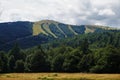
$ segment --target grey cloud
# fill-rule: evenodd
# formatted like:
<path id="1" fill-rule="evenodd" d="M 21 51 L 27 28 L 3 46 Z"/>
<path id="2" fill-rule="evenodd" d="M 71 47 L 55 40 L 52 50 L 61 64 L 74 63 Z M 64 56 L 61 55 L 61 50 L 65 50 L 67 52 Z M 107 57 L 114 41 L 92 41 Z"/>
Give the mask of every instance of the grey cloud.
<path id="1" fill-rule="evenodd" d="M 58 21 L 69 24 L 78 24 L 76 25 L 85 24 L 98 24 L 110 26 L 116 27 L 120 28 L 120 4 L 120 0 L 85 0 L 0 0 L 1 5 L 2 13 L 0 17 L 0 22 L 16 21 L 21 20 L 36 21 L 45 19 L 49 19 Z"/>

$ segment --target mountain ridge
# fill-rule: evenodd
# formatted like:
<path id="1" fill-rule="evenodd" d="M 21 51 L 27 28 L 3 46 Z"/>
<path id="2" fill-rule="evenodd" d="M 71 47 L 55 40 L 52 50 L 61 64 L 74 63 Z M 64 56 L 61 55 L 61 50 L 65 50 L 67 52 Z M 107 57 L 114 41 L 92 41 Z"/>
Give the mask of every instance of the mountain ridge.
<path id="1" fill-rule="evenodd" d="M 11 46 L 16 42 L 17 42 L 24 48 L 26 48 L 31 47 L 36 45 L 45 43 L 56 39 L 60 39 L 64 38 L 71 37 L 81 34 L 92 33 L 97 32 L 101 32 L 113 30 L 118 30 L 118 29 L 107 27 L 102 26 L 88 25 L 72 25 L 68 24 L 60 23 L 56 21 L 50 20 L 44 20 L 35 22 L 23 21 L 12 22 L 4 23 L 0 23 L 0 49 L 2 49 L 6 47 L 6 46 L 10 47 L 9 46 L 13 47 Z"/>
<path id="2" fill-rule="evenodd" d="M 116 30 L 116 28 L 112 28 L 107 26 L 93 25 L 76 25 L 66 24 L 51 20 L 43 20 L 41 21 L 35 22 L 33 25 L 33 35 L 39 35 L 37 34 L 42 33 L 48 35 L 50 34 L 56 38 L 58 37 L 50 30 L 50 29 L 49 25 L 54 24 L 54 28 L 56 25 L 57 28 L 55 29 L 58 29 L 66 38 L 67 36 L 63 30 L 62 30 L 60 26 L 59 28 L 59 24 L 66 25 L 67 25 L 68 29 L 75 35 L 79 34 L 75 31 L 74 30 L 71 26 L 85 26 L 86 31 L 84 32 L 86 33 L 93 32 L 95 31 L 92 31 L 96 28 L 101 28 L 107 30 Z M 94 28 L 94 29 L 91 29 L 91 27 Z M 38 28 L 39 26 L 39 30 Z"/>

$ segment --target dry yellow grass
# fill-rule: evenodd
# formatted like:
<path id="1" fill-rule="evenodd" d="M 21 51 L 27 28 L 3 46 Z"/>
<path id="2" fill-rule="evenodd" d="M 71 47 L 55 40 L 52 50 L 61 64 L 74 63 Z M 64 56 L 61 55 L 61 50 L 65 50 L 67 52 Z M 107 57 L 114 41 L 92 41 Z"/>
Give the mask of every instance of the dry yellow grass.
<path id="1" fill-rule="evenodd" d="M 41 27 L 40 25 L 42 24 L 39 24 L 37 21 L 35 24 L 34 22 L 33 29 L 33 34 L 34 36 L 39 34 L 42 33 L 48 35 Z"/>
<path id="2" fill-rule="evenodd" d="M 94 28 L 90 29 L 89 27 L 85 26 L 86 30 L 85 29 L 85 33 L 92 33 L 96 30 Z"/>
<path id="3" fill-rule="evenodd" d="M 53 37 L 57 38 L 57 36 L 53 32 L 52 33 L 48 25 L 50 25 L 52 22 L 53 24 L 57 24 L 57 22 L 54 21 L 50 21 L 50 20 L 43 20 L 43 21 L 36 22 L 33 24 L 33 34 L 35 36 L 35 35 L 39 35 L 41 33 L 45 34 L 45 35 L 48 35 L 51 34 Z M 42 23 L 44 28 L 46 31 L 43 30 L 41 26 L 42 24 Z M 48 33 L 50 33 L 48 34 Z M 44 24 L 43 23 L 44 23 Z M 47 31 L 47 32 L 46 31 Z"/>
<path id="4" fill-rule="evenodd" d="M 78 73 L 12 73 L 8 74 L 1 74 L 0 76 L 0 80 L 120 80 L 120 74 L 92 74 Z"/>

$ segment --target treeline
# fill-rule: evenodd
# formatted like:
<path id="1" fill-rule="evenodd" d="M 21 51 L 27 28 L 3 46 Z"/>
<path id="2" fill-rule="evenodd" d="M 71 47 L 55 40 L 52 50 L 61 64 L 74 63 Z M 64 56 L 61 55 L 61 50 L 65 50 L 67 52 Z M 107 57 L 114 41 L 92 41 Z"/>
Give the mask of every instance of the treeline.
<path id="1" fill-rule="evenodd" d="M 16 44 L 15 47 L 7 53 L 3 52 L 0 52 L 0 70 L 1 74 L 3 72 L 85 72 L 102 73 L 120 73 L 120 51 L 119 49 L 112 46 L 108 46 L 104 48 L 102 48 L 95 50 L 90 50 L 88 47 L 88 46 L 87 42 L 84 42 L 81 46 L 77 48 L 73 48 L 68 46 L 63 46 L 56 48 L 48 50 L 50 51 L 44 52 L 41 47 L 42 46 L 38 46 L 34 48 L 30 49 L 26 51 L 22 51 Z"/>
<path id="2" fill-rule="evenodd" d="M 120 73 L 120 47 L 113 44 L 108 44 L 108 42 L 104 43 L 104 46 L 100 47 L 99 45 L 103 44 L 102 43 L 98 44 L 100 42 L 95 40 L 93 44 L 90 41 L 90 38 L 85 36 L 84 38 L 80 37 L 82 39 L 76 39 L 80 41 L 77 42 L 74 38 L 72 43 L 74 43 L 73 45 L 74 45 L 79 42 L 81 44 L 74 46 L 71 45 L 73 44 L 65 45 L 62 44 L 55 48 L 53 47 L 47 47 L 48 49 L 45 48 L 45 49 L 40 46 L 37 46 L 26 50 L 22 50 L 17 43 L 9 52 L 5 52 L 1 51 L 0 54 L 0 73 L 15 72 L 81 72 L 100 73 Z M 119 33 L 109 33 L 110 34 L 114 35 L 115 38 L 111 38 L 111 41 L 109 42 L 113 43 L 116 42 L 119 46 L 120 44 L 120 38 L 116 39 L 120 35 L 116 35 Z M 109 34 L 107 33 L 103 35 L 99 35 L 101 36 L 98 40 L 102 41 L 106 41 L 106 39 L 111 35 L 107 36 L 106 35 Z M 93 48 L 93 45 L 94 45 L 97 44 L 96 48 Z M 72 39 L 66 42 L 70 43 L 68 42 L 73 40 Z M 91 36 L 91 37 L 95 37 L 96 36 Z M 105 36 L 107 37 L 105 39 L 105 37 L 102 36 Z M 96 35 L 97 38 L 97 33 Z M 58 42 L 61 43 L 63 42 Z"/>
<path id="3" fill-rule="evenodd" d="M 100 48 L 102 48 L 108 45 L 111 45 L 117 48 L 120 48 L 120 31 L 116 31 L 116 29 L 114 32 L 114 30 L 110 32 L 100 32 L 99 34 L 99 32 L 84 34 L 78 35 L 71 38 L 69 38 L 58 40 L 52 41 L 46 44 L 44 44 L 44 46 L 47 50 L 48 49 L 52 47 L 53 48 L 63 45 L 70 46 L 76 48 L 81 45 L 81 43 L 85 40 L 83 39 L 87 39 L 90 45 L 89 47 L 93 49 Z"/>

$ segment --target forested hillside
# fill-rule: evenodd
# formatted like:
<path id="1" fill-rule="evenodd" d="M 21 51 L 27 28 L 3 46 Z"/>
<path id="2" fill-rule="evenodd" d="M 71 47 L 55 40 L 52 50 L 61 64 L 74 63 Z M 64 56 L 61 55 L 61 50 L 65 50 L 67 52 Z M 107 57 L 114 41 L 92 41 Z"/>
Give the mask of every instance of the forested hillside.
<path id="1" fill-rule="evenodd" d="M 61 39 L 72 37 L 82 34 L 92 33 L 96 32 L 101 33 L 99 32 L 104 32 L 112 30 L 118 30 L 116 29 L 104 26 L 88 25 L 72 25 L 61 23 L 55 21 L 49 20 L 41 20 L 43 21 L 33 22 L 14 22 L 4 23 L 0 23 L 0 50 L 6 50 L 6 51 L 10 50 L 13 46 L 16 41 L 21 47 L 23 49 L 29 48 L 35 46 L 39 44 L 43 44 L 48 42 L 51 41 Z"/>
<path id="2" fill-rule="evenodd" d="M 120 73 L 120 32 L 118 31 L 113 31 L 111 32 L 92 33 L 90 33 L 76 36 L 72 38 L 57 40 L 54 42 L 51 41 L 50 43 L 24 50 L 21 49 L 17 43 L 14 46 L 9 52 L 5 52 L 1 51 L 0 54 L 0 71 L 1 73 L 8 72 L 81 72 L 100 73 Z"/>
<path id="3" fill-rule="evenodd" d="M 64 45 L 69 46 L 76 48 L 76 47 L 81 45 L 84 40 L 87 39 L 90 45 L 90 48 L 95 49 L 104 47 L 108 45 L 113 45 L 115 47 L 119 48 L 120 46 L 120 30 L 108 30 L 110 31 L 101 32 L 97 32 L 85 34 L 80 35 L 72 37 L 73 38 L 69 38 L 57 40 L 52 41 L 46 44 L 43 44 L 43 47 L 50 49 L 48 48 L 54 48 L 58 46 Z"/>

